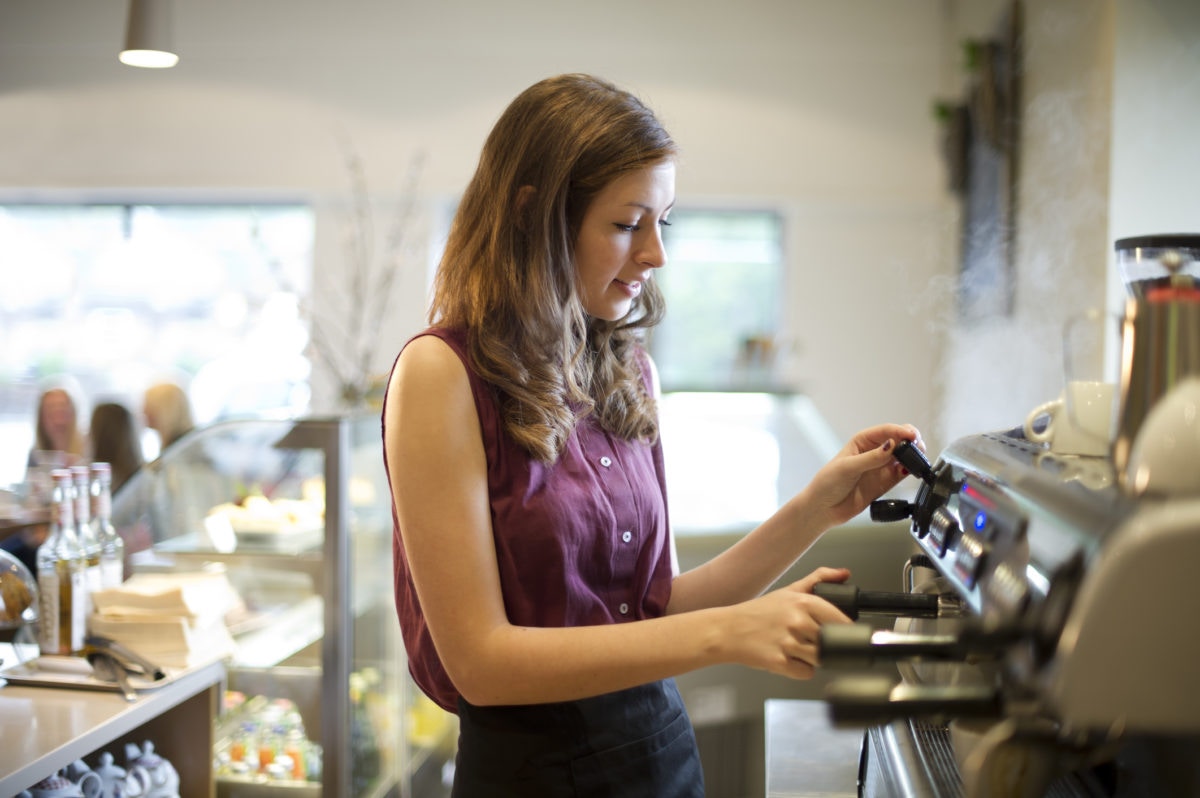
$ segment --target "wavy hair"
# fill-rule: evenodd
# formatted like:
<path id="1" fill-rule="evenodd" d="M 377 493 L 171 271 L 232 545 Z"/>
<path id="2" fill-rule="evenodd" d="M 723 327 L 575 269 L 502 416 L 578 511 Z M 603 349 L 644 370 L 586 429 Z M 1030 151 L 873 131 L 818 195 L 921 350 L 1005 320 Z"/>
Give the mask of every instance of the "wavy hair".
<path id="1" fill-rule="evenodd" d="M 635 96 L 591 75 L 569 74 L 543 80 L 518 95 L 501 116 L 486 141 L 476 171 L 461 199 L 436 276 L 429 319 L 432 324 L 466 330 L 468 354 L 475 371 L 495 388 L 506 431 L 533 456 L 548 463 L 557 459 L 579 418 L 594 412 L 601 427 L 622 439 L 655 441 L 658 431 L 654 401 L 642 382 L 644 332 L 662 319 L 662 294 L 651 279 L 623 319 L 607 321 L 587 316 L 578 295 L 574 247 L 584 213 L 599 192 L 620 176 L 675 158 L 677 147 L 651 110 Z"/>

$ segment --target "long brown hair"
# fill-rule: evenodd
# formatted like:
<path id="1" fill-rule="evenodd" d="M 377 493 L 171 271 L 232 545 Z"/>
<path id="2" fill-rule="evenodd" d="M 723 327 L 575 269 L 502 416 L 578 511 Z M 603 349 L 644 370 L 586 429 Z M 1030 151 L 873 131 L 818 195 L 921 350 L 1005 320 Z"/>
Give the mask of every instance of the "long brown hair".
<path id="1" fill-rule="evenodd" d="M 633 95 L 591 75 L 569 74 L 543 80 L 518 95 L 501 116 L 484 145 L 478 167 L 461 200 L 435 280 L 430 323 L 466 330 L 473 369 L 496 388 L 506 431 L 540 461 L 555 461 L 580 416 L 594 412 L 603 428 L 622 438 L 654 441 L 658 432 L 653 399 L 642 384 L 641 336 L 663 316 L 662 295 L 650 279 L 625 318 L 612 322 L 587 316 L 577 295 L 574 246 L 585 210 L 603 188 L 622 175 L 672 159 L 678 148 L 651 110 Z"/>
<path id="2" fill-rule="evenodd" d="M 124 405 L 114 402 L 101 402 L 93 409 L 89 430 L 92 460 L 99 462 L 108 462 L 111 467 L 112 480 L 111 488 L 114 493 L 144 464 L 138 426 L 132 413 Z"/>

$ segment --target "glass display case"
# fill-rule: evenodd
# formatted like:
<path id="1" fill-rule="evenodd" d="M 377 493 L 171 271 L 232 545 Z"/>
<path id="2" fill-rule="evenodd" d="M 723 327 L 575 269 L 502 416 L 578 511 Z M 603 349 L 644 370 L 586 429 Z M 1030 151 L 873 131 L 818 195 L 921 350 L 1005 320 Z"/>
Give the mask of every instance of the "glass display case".
<path id="1" fill-rule="evenodd" d="M 408 676 L 394 608 L 389 491 L 383 466 L 378 415 L 348 417 L 220 422 L 187 435 L 135 476 L 113 500 L 113 521 L 126 541 L 127 573 L 223 571 L 242 601 L 225 619 L 236 644 L 226 663 L 228 679 L 224 705 L 215 723 L 213 761 L 217 797 L 280 795 L 340 797 L 407 794 L 419 767 L 441 767 L 451 716 L 429 718 Z"/>

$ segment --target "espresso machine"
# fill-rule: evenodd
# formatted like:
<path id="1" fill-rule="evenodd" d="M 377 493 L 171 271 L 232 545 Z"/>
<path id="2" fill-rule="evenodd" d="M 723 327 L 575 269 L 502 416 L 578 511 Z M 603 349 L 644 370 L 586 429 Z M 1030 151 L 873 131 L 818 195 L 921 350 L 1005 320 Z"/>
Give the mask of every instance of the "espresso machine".
<path id="1" fill-rule="evenodd" d="M 921 481 L 913 499 L 874 502 L 870 514 L 878 521 L 909 520 L 915 552 L 901 570 L 896 594 L 865 594 L 850 586 L 818 586 L 818 591 L 858 622 L 821 628 L 821 666 L 833 674 L 824 696 L 833 725 L 864 729 L 858 784 L 860 796 L 934 796 L 938 798 L 1200 796 L 1200 491 L 1161 492 L 1134 485 L 1119 472 L 1137 446 L 1120 437 L 1141 424 L 1130 406 L 1139 401 L 1152 410 L 1130 373 L 1163 395 L 1171 389 L 1161 374 L 1151 378 L 1143 360 L 1121 378 L 1121 426 L 1113 440 L 1125 440 L 1120 467 L 1114 457 L 1058 456 L 1043 443 L 1029 440 L 1023 427 L 967 436 L 950 444 L 932 463 L 912 444 L 898 445 L 896 456 Z M 1141 311 L 1166 319 L 1177 309 L 1147 308 L 1145 298 L 1135 298 Z M 1189 465 L 1200 471 L 1200 456 Z"/>

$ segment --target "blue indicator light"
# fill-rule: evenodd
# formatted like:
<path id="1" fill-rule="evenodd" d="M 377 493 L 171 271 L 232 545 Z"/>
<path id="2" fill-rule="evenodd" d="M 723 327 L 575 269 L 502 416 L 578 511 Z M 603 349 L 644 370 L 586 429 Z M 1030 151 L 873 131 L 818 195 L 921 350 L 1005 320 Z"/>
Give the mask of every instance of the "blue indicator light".
<path id="1" fill-rule="evenodd" d="M 985 512 L 979 511 L 974 518 L 974 528 L 977 530 L 981 530 L 986 526 L 987 520 L 987 516 Z"/>

